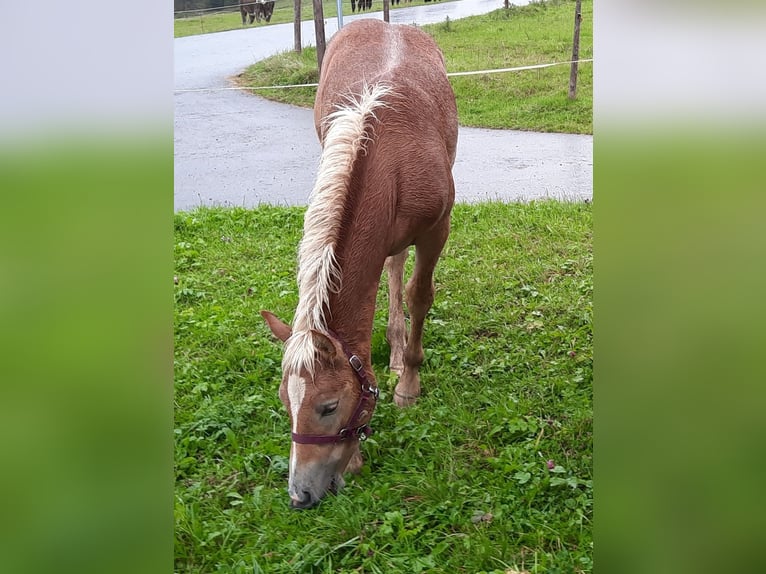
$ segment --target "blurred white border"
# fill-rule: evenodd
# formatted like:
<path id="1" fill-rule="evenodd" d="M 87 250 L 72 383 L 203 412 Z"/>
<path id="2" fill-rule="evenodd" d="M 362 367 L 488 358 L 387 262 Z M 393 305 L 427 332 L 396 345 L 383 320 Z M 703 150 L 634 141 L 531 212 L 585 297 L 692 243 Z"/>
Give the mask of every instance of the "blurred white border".
<path id="1" fill-rule="evenodd" d="M 754 3 L 670 1 L 596 0 L 594 22 L 594 103 L 597 133 L 601 125 L 624 124 L 642 124 L 649 119 L 660 123 L 670 120 L 674 122 L 729 123 L 750 125 L 754 122 L 763 123 L 766 115 L 766 7 Z"/>
<path id="2" fill-rule="evenodd" d="M 33 3 L 15 2 L 4 7 L 3 31 L 0 35 L 0 53 L 4 54 L 2 67 L 3 89 L 0 94 L 0 138 L 25 134 L 55 134 L 72 129 L 80 131 L 96 130 L 100 133 L 114 129 L 118 131 L 135 126 L 173 120 L 173 3 L 145 0 L 117 3 L 89 0 L 60 1 L 42 0 Z"/>

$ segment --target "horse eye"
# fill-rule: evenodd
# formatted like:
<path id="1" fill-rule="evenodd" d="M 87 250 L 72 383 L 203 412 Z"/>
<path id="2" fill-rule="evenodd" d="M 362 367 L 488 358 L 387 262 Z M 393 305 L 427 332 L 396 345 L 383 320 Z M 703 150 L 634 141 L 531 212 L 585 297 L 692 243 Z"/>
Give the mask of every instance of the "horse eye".
<path id="1" fill-rule="evenodd" d="M 324 417 L 329 415 L 335 412 L 338 406 L 338 400 L 333 403 L 329 403 L 321 406 L 320 415 Z"/>

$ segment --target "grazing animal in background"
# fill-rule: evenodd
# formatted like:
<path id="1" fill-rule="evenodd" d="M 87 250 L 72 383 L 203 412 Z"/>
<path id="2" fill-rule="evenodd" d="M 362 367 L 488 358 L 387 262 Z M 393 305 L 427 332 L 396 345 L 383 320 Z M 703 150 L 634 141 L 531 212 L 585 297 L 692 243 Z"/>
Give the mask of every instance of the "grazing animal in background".
<path id="1" fill-rule="evenodd" d="M 249 23 L 252 24 L 254 19 L 259 22 L 263 19 L 267 22 L 269 22 L 273 14 L 275 0 L 240 0 L 240 11 L 242 19 L 242 24 L 246 26 L 246 17 L 249 16 Z"/>
<path id="2" fill-rule="evenodd" d="M 252 24 L 255 18 L 255 2 L 252 0 L 240 0 L 240 10 L 242 21 L 242 26 L 246 25 L 246 20 L 249 14 L 249 23 Z"/>
<path id="3" fill-rule="evenodd" d="M 371 9 L 372 5 L 372 0 L 351 0 L 352 13 L 356 11 L 357 7 L 360 12 L 369 9 Z"/>
<path id="4" fill-rule="evenodd" d="M 393 399 L 400 408 L 414 403 L 421 392 L 419 370 L 425 356 L 422 347 L 423 323 L 434 297 L 433 273 L 448 236 L 455 191 L 451 170 L 455 160 L 458 126 L 455 100 L 441 52 L 430 36 L 413 26 L 388 24 L 372 18 L 350 22 L 331 39 L 324 58 L 314 108 L 314 121 L 322 149 L 317 176 L 304 221 L 304 231 L 298 252 L 298 304 L 291 327 L 266 310 L 261 313 L 274 335 L 285 343 L 279 396 L 290 416 L 292 431 L 288 490 L 292 508 L 310 508 L 328 492 L 342 488 L 344 471 L 357 472 L 362 464 L 359 442 L 367 437 L 378 393 L 371 361 L 371 341 L 376 295 L 384 266 L 388 273 L 389 315 L 386 336 L 390 346 L 390 369 L 399 375 Z M 415 246 L 415 266 L 404 291 L 410 316 L 410 331 L 406 331 L 402 289 L 404 267 L 411 245 Z M 361 51 L 368 55 L 361 60 L 356 57 Z"/>

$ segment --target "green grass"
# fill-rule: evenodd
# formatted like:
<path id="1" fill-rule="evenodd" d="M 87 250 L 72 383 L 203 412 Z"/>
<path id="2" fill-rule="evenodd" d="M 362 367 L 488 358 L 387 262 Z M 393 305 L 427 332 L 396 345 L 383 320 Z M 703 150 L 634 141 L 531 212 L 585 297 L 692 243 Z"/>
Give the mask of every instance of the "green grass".
<path id="1" fill-rule="evenodd" d="M 380 293 L 372 340 L 374 370 L 383 395 L 372 422 L 376 432 L 362 447 L 366 465 L 338 496 L 329 496 L 315 510 L 300 512 L 288 510 L 287 469 L 290 442 L 288 417 L 277 396 L 282 350 L 257 312 L 265 308 L 290 321 L 297 302 L 295 260 L 304 208 L 205 209 L 175 214 L 175 474 L 176 572 L 392 572 L 469 573 L 525 570 L 531 573 L 592 571 L 592 206 L 584 203 L 542 203 L 457 205 L 453 213 L 453 231 L 436 272 L 436 300 L 427 320 L 424 341 L 426 357 L 422 370 L 423 396 L 415 406 L 402 410 L 392 405 L 393 378 L 387 368 L 385 292 Z"/>
<path id="2" fill-rule="evenodd" d="M 231 30 L 243 28 L 240 13 L 237 6 L 236 11 L 221 13 L 202 13 L 190 14 L 174 19 L 174 37 L 179 37 Z M 263 21 L 247 25 L 248 28 L 293 22 L 294 18 L 294 6 L 292 0 L 277 0 L 270 23 Z M 325 19 L 337 18 L 337 0 L 323 0 L 323 13 Z M 311 0 L 301 0 L 301 21 L 313 20 L 313 7 Z M 391 6 L 391 10 L 427 4 L 422 0 L 413 0 L 409 3 L 401 2 L 397 6 Z M 366 14 L 383 10 L 382 0 L 374 0 L 372 9 L 362 13 Z M 343 15 L 352 15 L 350 0 L 343 0 Z M 438 0 L 442 2 L 448 2 L 453 0 Z"/>
<path id="3" fill-rule="evenodd" d="M 570 65 L 563 65 L 545 69 L 450 78 L 456 96 L 460 124 L 468 126 L 568 133 L 592 133 L 592 63 L 584 63 L 579 66 L 578 92 L 575 101 L 568 98 Z M 434 37 L 444 54 L 448 72 L 494 69 L 571 60 L 574 17 L 574 0 L 549 0 L 507 10 L 501 9 L 484 15 L 422 27 Z M 300 54 L 286 52 L 253 64 L 235 79 L 240 86 L 265 86 L 318 82 L 315 48 L 307 48 Z M 313 107 L 316 88 L 258 90 L 254 93 L 267 98 L 304 107 Z M 592 58 L 592 0 L 582 2 L 583 19 L 581 29 L 580 58 Z"/>

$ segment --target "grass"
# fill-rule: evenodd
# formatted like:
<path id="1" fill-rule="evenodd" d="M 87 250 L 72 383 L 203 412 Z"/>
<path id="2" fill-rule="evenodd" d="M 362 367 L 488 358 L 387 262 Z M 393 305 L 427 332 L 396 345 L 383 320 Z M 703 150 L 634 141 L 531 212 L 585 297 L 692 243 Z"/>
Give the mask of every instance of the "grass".
<path id="1" fill-rule="evenodd" d="M 235 11 L 223 12 L 199 12 L 176 18 L 174 22 L 174 38 L 224 31 L 285 23 L 294 21 L 294 6 L 291 0 L 277 0 L 269 24 L 264 21 L 242 26 L 241 16 L 237 5 Z M 323 0 L 323 13 L 325 19 L 337 18 L 337 0 Z M 313 7 L 311 0 L 302 0 L 301 7 L 301 21 L 313 20 Z M 397 5 L 391 5 L 390 9 L 394 10 L 406 7 L 412 7 L 427 4 L 422 0 L 413 0 L 407 3 L 401 2 Z M 372 9 L 362 13 L 366 14 L 383 10 L 382 0 L 374 0 Z M 343 0 L 343 15 L 352 15 L 350 0 Z M 453 0 L 438 0 L 442 2 L 448 2 Z"/>
<path id="2" fill-rule="evenodd" d="M 373 367 L 383 395 L 372 422 L 376 432 L 363 446 L 365 465 L 360 476 L 349 478 L 346 488 L 310 512 L 289 511 L 286 490 L 290 424 L 277 395 L 282 350 L 257 312 L 267 308 L 289 321 L 296 306 L 295 255 L 302 228 L 303 208 L 203 209 L 175 214 L 175 474 L 176 572 L 402 572 L 590 572 L 592 568 L 592 206 L 585 203 L 541 203 L 456 205 L 453 214 L 453 231 L 436 273 L 436 300 L 427 320 L 424 342 L 427 357 L 421 371 L 424 393 L 417 405 L 401 411 L 392 404 L 393 378 L 387 368 L 385 293 L 380 291 L 372 341 Z"/>
<path id="3" fill-rule="evenodd" d="M 592 63 L 584 63 L 579 66 L 578 92 L 575 100 L 568 99 L 570 66 L 566 65 L 537 70 L 450 78 L 456 96 L 460 124 L 466 126 L 513 129 L 532 131 L 591 134 L 592 130 Z M 423 27 L 438 43 L 444 54 L 448 72 L 494 69 L 571 60 L 574 13 L 574 0 L 551 0 L 495 11 L 485 15 L 431 25 Z M 240 86 L 263 86 L 308 83 L 317 83 L 316 48 L 307 48 L 300 54 L 286 52 L 253 64 L 235 79 Z M 315 88 L 256 90 L 258 95 L 278 101 L 311 108 L 314 102 Z M 592 58 L 592 0 L 582 2 L 582 15 L 580 58 Z"/>

